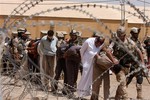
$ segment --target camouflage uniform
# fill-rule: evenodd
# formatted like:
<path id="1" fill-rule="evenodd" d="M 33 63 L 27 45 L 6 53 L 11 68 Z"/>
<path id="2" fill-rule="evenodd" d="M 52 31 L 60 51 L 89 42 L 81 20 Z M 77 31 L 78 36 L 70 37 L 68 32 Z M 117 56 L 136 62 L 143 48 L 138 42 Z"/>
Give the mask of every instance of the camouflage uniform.
<path id="1" fill-rule="evenodd" d="M 120 81 L 120 83 L 117 89 L 116 93 L 115 100 L 119 100 L 121 99 L 126 100 L 128 99 L 128 95 L 126 89 L 126 76 L 129 72 L 130 67 L 132 62 L 133 62 L 133 59 L 131 55 L 130 56 L 128 52 L 130 52 L 132 55 L 135 51 L 135 47 L 136 47 L 134 42 L 130 39 L 125 37 L 126 33 L 125 35 L 125 28 L 123 27 L 119 27 L 117 30 L 117 34 L 119 38 L 120 34 L 122 36 L 124 36 L 124 42 L 119 39 L 116 39 L 115 42 L 111 42 L 110 46 L 109 47 L 111 50 L 112 48 L 113 54 L 118 60 L 120 60 L 119 64 L 115 65 L 112 70 L 113 70 L 116 75 L 116 78 L 119 83 Z"/>
<path id="2" fill-rule="evenodd" d="M 78 38 L 77 33 L 70 33 L 70 37 L 77 37 L 75 38 L 70 38 L 68 42 L 67 41 L 68 47 L 69 49 L 70 47 L 75 45 L 79 45 L 79 36 Z"/>
<path id="3" fill-rule="evenodd" d="M 142 88 L 143 78 L 142 71 L 140 71 L 131 75 L 127 78 L 127 85 L 130 84 L 130 83 L 132 80 L 135 75 L 137 82 L 136 80 L 137 84 L 136 82 L 137 94 L 137 99 L 142 99 Z M 133 27 L 133 29 L 132 27 L 130 32 L 131 34 L 131 38 L 136 44 L 136 45 L 141 51 L 144 56 L 145 61 L 147 58 L 146 59 L 146 54 L 145 50 L 142 45 L 140 41 L 138 39 L 138 35 L 140 31 L 140 29 L 135 27 Z M 133 63 L 130 69 L 130 73 L 131 72 L 135 70 L 139 67 L 139 63 L 138 65 L 135 61 L 134 65 Z M 140 60 L 139 57 L 138 58 L 138 60 Z M 137 53 L 136 56 L 138 56 L 138 55 Z"/>
<path id="4" fill-rule="evenodd" d="M 26 41 L 26 37 L 23 36 L 23 33 L 24 35 L 27 30 L 23 28 L 19 28 L 17 31 L 18 33 L 18 37 L 17 37 L 13 39 L 12 38 L 12 42 L 13 46 L 12 45 L 13 51 L 13 58 L 16 59 L 18 65 L 19 64 L 20 67 L 20 64 L 26 52 L 25 51 L 26 47 L 25 43 Z"/>

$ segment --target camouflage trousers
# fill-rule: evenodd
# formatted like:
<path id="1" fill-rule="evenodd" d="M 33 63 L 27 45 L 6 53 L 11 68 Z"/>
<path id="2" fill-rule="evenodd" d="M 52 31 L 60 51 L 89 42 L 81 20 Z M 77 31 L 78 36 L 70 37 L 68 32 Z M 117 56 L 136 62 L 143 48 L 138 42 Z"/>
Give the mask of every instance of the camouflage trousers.
<path id="1" fill-rule="evenodd" d="M 122 69 L 117 75 L 116 73 L 116 78 L 119 83 L 120 81 L 120 83 L 116 91 L 115 100 L 128 100 L 128 94 L 126 90 L 126 73 L 128 69 L 129 68 L 124 68 L 126 69 Z"/>

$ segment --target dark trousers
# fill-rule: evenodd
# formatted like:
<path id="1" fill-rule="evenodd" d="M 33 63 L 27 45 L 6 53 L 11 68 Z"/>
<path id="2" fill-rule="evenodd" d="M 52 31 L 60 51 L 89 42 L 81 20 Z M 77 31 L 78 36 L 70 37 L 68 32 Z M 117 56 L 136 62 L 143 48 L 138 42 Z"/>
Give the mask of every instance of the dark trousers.
<path id="1" fill-rule="evenodd" d="M 71 59 L 71 61 L 68 57 L 66 60 L 67 77 L 67 84 L 70 86 L 67 86 L 70 91 L 73 92 L 74 92 L 74 91 L 76 87 L 73 86 L 76 86 L 78 75 L 78 71 L 80 62 L 76 62 L 75 60 Z"/>
<path id="2" fill-rule="evenodd" d="M 6 72 L 7 70 L 7 61 L 8 61 L 6 56 L 3 56 L 2 59 L 3 67 L 2 72 Z"/>
<path id="3" fill-rule="evenodd" d="M 143 78 L 142 71 L 140 71 L 136 73 L 131 75 L 127 78 L 127 85 L 129 85 L 133 78 L 136 77 L 136 81 L 138 81 L 135 83 L 142 84 L 143 82 Z M 130 69 L 130 73 L 131 72 L 136 70 L 136 67 L 135 69 L 133 65 Z"/>
<path id="4" fill-rule="evenodd" d="M 39 62 L 38 55 L 36 58 L 30 55 L 28 55 L 29 57 L 28 63 L 29 61 L 28 65 L 29 63 L 29 68 L 30 72 L 33 72 L 36 73 L 34 72 L 39 73 L 40 72 L 40 68 L 38 66 L 38 60 Z"/>
<path id="5" fill-rule="evenodd" d="M 30 73 L 38 73 L 38 75 L 31 74 L 30 77 L 31 79 L 32 77 L 31 81 L 35 82 L 37 84 L 41 84 L 41 82 L 39 81 L 41 81 L 40 77 L 39 73 L 40 75 L 40 70 L 38 62 L 39 60 L 38 55 L 37 57 L 33 57 L 33 55 L 27 55 L 29 56 L 28 63 L 28 68 Z"/>
<path id="6" fill-rule="evenodd" d="M 59 80 L 60 76 L 63 70 L 64 76 L 64 84 L 67 84 L 67 78 L 66 65 L 65 58 L 58 58 L 57 61 L 57 63 L 55 71 L 55 75 L 54 79 L 57 80 Z M 54 85 L 54 89 L 57 90 L 58 86 L 56 85 L 58 84 L 57 81 Z"/>

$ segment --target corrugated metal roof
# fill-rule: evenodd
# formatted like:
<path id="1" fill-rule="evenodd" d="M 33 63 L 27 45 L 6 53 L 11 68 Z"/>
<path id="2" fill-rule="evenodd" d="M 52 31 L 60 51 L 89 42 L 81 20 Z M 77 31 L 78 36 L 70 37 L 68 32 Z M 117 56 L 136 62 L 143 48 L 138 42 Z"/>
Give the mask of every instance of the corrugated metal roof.
<path id="1" fill-rule="evenodd" d="M 103 7 L 102 8 L 95 6 L 97 7 L 92 7 L 86 8 L 88 7 L 83 7 L 82 9 L 88 12 L 94 16 L 95 17 L 99 19 L 107 19 L 120 20 L 121 18 L 121 11 L 115 9 Z M 63 7 L 69 5 L 67 6 L 75 5 L 71 2 L 63 1 L 60 2 L 56 1 L 44 1 L 32 8 L 23 15 L 28 16 L 29 16 L 38 12 L 45 11 L 48 9 L 52 9 L 56 7 Z M 54 11 L 48 12 L 50 13 L 45 13 L 38 16 L 56 17 L 60 17 L 75 18 L 90 18 L 90 17 L 83 13 L 75 10 L 67 9 L 63 9 L 65 10 Z M 0 15 L 10 15 L 13 9 L 17 7 L 19 3 L 23 2 L 25 0 L 7 0 L 7 1 L 8 2 L 12 3 L 11 5 L 9 4 L 1 4 L 0 7 Z M 134 16 L 131 14 L 126 13 L 125 16 L 129 23 L 143 23 L 142 19 L 138 19 L 140 18 Z M 125 6 L 126 10 L 132 12 L 132 13 L 136 13 L 132 8 L 127 5 Z M 148 7 L 145 9 L 149 9 L 149 11 L 147 11 L 145 12 L 147 16 L 150 16 L 150 12 L 149 14 L 150 8 Z M 120 7 L 120 5 L 112 5 L 115 7 Z M 6 1 L 6 0 L 1 0 L 0 2 L 6 2 Z M 137 7 L 141 10 L 144 8 L 142 7 Z M 96 3 L 96 5 L 101 5 L 98 3 Z M 15 3 L 17 3 L 18 4 L 12 4 Z M 107 4 L 102 4 L 105 5 Z"/>

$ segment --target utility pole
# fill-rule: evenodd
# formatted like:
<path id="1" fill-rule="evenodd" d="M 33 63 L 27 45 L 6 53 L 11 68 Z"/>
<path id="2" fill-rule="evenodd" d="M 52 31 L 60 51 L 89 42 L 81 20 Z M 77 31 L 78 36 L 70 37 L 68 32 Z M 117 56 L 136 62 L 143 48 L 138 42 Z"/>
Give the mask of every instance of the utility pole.
<path id="1" fill-rule="evenodd" d="M 144 36 L 143 41 L 146 39 L 147 35 L 146 27 L 147 27 L 145 22 L 147 18 L 146 17 L 146 5 L 144 4 L 148 3 L 146 4 L 150 4 L 150 3 L 145 1 L 146 0 L 136 0 L 142 2 L 143 2 L 144 5 L 142 6 L 144 6 L 142 14 L 144 17 L 143 28 L 143 32 Z"/>
<path id="2" fill-rule="evenodd" d="M 124 26 L 125 22 L 125 0 L 120 0 L 121 10 L 121 25 Z"/>

